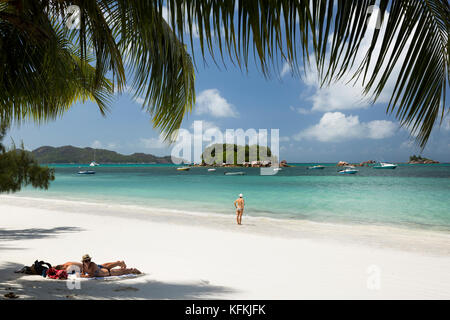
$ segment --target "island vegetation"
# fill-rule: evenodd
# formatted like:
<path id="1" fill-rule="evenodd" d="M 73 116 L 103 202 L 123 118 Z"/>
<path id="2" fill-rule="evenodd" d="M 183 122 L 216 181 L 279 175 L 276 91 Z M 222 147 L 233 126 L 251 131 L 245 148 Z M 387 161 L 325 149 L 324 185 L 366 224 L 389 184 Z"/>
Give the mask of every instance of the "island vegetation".
<path id="1" fill-rule="evenodd" d="M 139 153 L 134 153 L 130 155 L 125 155 L 112 151 L 104 149 L 94 149 L 89 147 L 85 148 L 80 148 L 68 145 L 70 146 L 55 147 L 45 146 L 35 149 L 31 153 L 38 163 L 45 164 L 60 164 L 65 163 L 88 164 L 94 160 L 100 164 L 117 163 L 172 163 L 172 160 L 170 156 L 159 157 L 151 154 Z"/>
<path id="2" fill-rule="evenodd" d="M 439 161 L 434 160 L 430 159 L 420 156 L 413 155 L 409 157 L 409 164 L 426 164 L 439 163 Z"/>
<path id="3" fill-rule="evenodd" d="M 234 144 L 213 144 L 205 149 L 201 156 L 201 166 L 211 165 L 232 166 L 241 166 L 254 167 L 269 166 L 279 161 L 276 157 L 272 155 L 272 150 L 268 147 L 257 145 L 245 145 L 245 146 Z"/>

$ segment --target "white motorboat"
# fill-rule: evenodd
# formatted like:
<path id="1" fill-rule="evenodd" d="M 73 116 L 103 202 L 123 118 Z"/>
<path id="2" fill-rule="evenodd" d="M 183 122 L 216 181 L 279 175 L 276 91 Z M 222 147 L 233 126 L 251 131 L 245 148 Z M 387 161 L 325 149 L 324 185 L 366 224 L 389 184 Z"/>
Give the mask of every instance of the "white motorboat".
<path id="1" fill-rule="evenodd" d="M 313 166 L 307 168 L 311 170 L 323 169 L 325 168 L 324 166 L 320 165 L 317 165 Z"/>
<path id="2" fill-rule="evenodd" d="M 79 171 L 78 174 L 83 175 L 91 175 L 96 173 L 95 171 L 87 170 L 82 170 L 84 171 Z"/>
<path id="3" fill-rule="evenodd" d="M 229 176 L 234 175 L 245 175 L 245 172 L 225 172 L 224 175 L 231 175 Z"/>
<path id="4" fill-rule="evenodd" d="M 355 167 L 351 168 L 353 167 L 349 167 L 345 169 L 339 171 L 339 174 L 355 174 L 359 171 L 353 168 Z"/>
<path id="5" fill-rule="evenodd" d="M 399 165 L 395 164 L 387 163 L 380 162 L 380 163 L 374 166 L 373 168 L 376 169 L 394 169 Z"/>

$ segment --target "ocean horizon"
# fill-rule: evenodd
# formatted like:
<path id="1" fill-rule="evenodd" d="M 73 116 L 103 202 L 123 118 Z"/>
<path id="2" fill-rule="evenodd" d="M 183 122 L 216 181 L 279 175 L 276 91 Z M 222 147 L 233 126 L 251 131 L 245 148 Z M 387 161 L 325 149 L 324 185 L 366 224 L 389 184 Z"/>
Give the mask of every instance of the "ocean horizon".
<path id="1" fill-rule="evenodd" d="M 56 178 L 47 191 L 25 188 L 14 196 L 124 205 L 130 205 L 153 209 L 169 209 L 187 213 L 231 215 L 235 214 L 233 203 L 239 193 L 243 193 L 246 201 L 245 215 L 278 219 L 291 219 L 330 223 L 380 225 L 446 231 L 450 231 L 450 203 L 448 199 L 450 188 L 450 164 L 432 164 L 426 165 L 400 164 L 396 170 L 376 170 L 370 167 L 358 167 L 358 175 L 340 175 L 335 163 L 322 163 L 326 168 L 322 170 L 306 170 L 311 163 L 294 163 L 272 176 L 260 176 L 260 168 L 217 168 L 217 172 L 209 172 L 203 167 L 193 167 L 187 172 L 178 172 L 175 164 L 108 164 L 95 167 L 96 175 L 77 175 L 78 167 L 84 167 L 89 165 L 71 164 L 49 164 L 55 171 Z M 247 174 L 243 176 L 224 176 L 224 171 L 243 171 Z"/>

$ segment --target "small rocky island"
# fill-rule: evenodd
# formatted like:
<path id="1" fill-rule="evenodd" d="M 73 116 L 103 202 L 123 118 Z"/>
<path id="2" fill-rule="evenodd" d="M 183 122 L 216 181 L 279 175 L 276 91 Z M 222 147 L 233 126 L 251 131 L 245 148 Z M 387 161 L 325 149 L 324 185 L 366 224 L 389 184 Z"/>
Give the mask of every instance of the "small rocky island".
<path id="1" fill-rule="evenodd" d="M 408 164 L 436 164 L 440 162 L 438 161 L 426 158 L 423 157 L 419 155 L 420 156 L 412 155 L 414 156 L 410 156 Z"/>
<path id="2" fill-rule="evenodd" d="M 269 147 L 254 145 L 247 145 L 243 146 L 234 144 L 214 144 L 214 145 L 207 147 L 201 156 L 201 163 L 193 166 L 209 166 L 232 167 L 270 167 L 279 161 L 272 153 Z M 285 159 L 277 164 L 281 167 L 287 167 L 288 165 Z M 238 154 L 243 158 L 238 160 Z"/>

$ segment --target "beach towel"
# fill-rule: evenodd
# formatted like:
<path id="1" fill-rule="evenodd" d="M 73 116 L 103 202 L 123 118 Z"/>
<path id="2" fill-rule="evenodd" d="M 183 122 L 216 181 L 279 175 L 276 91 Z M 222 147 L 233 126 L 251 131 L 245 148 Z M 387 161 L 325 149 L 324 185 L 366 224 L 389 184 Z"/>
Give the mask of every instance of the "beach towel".
<path id="1" fill-rule="evenodd" d="M 128 274 L 117 276 L 100 277 L 86 278 L 77 277 L 75 274 L 71 275 L 69 275 L 67 280 L 71 281 L 75 280 L 80 281 L 90 281 L 95 280 L 112 281 L 116 281 L 129 278 L 136 278 L 140 276 L 141 276 L 145 275 L 143 273 L 141 274 Z"/>
<path id="2" fill-rule="evenodd" d="M 48 277 L 48 278 L 55 279 L 64 280 L 68 278 L 68 275 L 66 271 L 64 270 L 58 270 L 54 268 L 49 268 L 46 273 Z"/>

